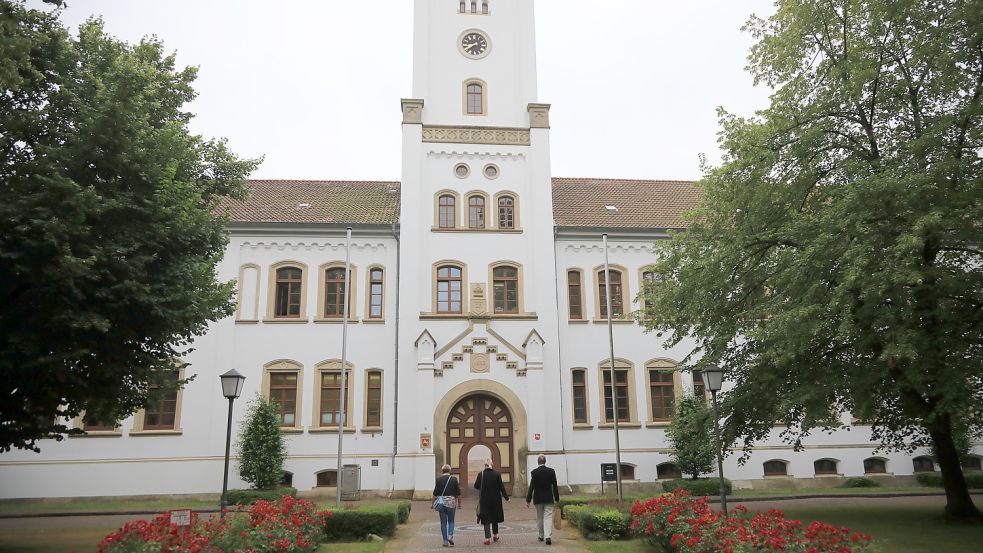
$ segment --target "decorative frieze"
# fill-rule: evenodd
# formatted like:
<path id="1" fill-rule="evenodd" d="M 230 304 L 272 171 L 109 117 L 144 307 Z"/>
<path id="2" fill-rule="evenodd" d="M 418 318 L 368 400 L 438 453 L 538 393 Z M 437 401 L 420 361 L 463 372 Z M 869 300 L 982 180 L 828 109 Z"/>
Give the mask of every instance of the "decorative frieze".
<path id="1" fill-rule="evenodd" d="M 424 126 L 422 132 L 422 142 L 441 143 L 480 144 L 515 145 L 526 146 L 530 144 L 530 130 L 521 128 L 483 127 Z"/>

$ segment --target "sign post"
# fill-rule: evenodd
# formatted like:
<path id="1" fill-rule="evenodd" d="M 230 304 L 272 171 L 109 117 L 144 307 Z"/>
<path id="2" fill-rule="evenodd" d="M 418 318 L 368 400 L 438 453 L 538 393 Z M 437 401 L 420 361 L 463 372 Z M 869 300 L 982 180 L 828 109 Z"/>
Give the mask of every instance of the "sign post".
<path id="1" fill-rule="evenodd" d="M 617 482 L 617 463 L 601 463 L 601 490 L 603 496 L 604 490 L 604 482 Z"/>

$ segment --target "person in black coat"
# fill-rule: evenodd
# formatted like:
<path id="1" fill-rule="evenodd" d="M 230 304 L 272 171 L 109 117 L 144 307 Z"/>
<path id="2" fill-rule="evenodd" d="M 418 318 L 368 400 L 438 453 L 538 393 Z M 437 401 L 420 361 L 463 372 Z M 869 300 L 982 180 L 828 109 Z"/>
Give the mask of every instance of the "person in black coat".
<path id="1" fill-rule="evenodd" d="M 496 543 L 500 538 L 497 524 L 504 522 L 504 513 L 502 499 L 509 501 L 509 497 L 500 474 L 493 470 L 491 459 L 484 462 L 485 469 L 475 478 L 474 488 L 480 490 L 479 497 L 479 503 L 477 519 L 483 525 L 485 537 L 484 544 L 489 545 L 492 537 Z"/>
<path id="2" fill-rule="evenodd" d="M 526 499 L 527 508 L 531 502 L 536 505 L 537 515 L 538 541 L 545 541 L 547 545 L 551 545 L 552 521 L 554 504 L 560 500 L 555 471 L 545 465 L 546 459 L 545 455 L 539 455 L 538 460 L 538 467 L 531 472 L 531 479 Z"/>
<path id="3" fill-rule="evenodd" d="M 454 545 L 454 535 L 456 510 L 461 506 L 460 501 L 461 492 L 458 480 L 450 474 L 452 468 L 448 463 L 442 466 L 442 475 L 436 479 L 433 495 L 434 499 L 431 507 L 438 512 L 443 543 L 441 544 L 445 547 Z"/>

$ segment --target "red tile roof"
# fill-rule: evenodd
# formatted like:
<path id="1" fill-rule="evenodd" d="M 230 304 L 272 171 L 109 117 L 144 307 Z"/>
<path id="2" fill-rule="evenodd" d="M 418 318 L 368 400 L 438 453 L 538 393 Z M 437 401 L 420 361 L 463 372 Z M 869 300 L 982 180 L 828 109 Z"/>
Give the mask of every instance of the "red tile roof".
<path id="1" fill-rule="evenodd" d="M 227 200 L 226 206 L 232 222 L 390 224 L 399 220 L 400 183 L 390 181 L 252 180 L 246 183 L 251 193 L 246 201 Z M 697 206 L 702 192 L 689 181 L 568 178 L 552 178 L 554 221 L 559 227 L 645 228 L 685 228 L 684 212 Z M 613 204 L 619 211 L 610 213 L 604 208 Z"/>
<path id="2" fill-rule="evenodd" d="M 682 214 L 698 205 L 702 191 L 689 181 L 608 179 L 598 178 L 552 178 L 554 216 L 555 224 L 560 227 L 649 228 L 684 228 L 688 225 Z M 617 212 L 610 213 L 604 208 L 609 205 L 617 207 Z"/>

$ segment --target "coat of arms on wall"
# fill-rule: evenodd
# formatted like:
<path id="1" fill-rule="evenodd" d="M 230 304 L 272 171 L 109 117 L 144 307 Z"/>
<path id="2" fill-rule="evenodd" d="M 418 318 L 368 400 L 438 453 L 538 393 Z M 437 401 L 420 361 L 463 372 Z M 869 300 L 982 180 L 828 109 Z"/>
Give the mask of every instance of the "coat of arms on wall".
<path id="1" fill-rule="evenodd" d="M 471 292 L 470 303 L 471 307 L 470 312 L 473 315 L 485 315 L 488 313 L 485 289 L 485 285 L 482 283 L 473 283 L 471 286 Z"/>

